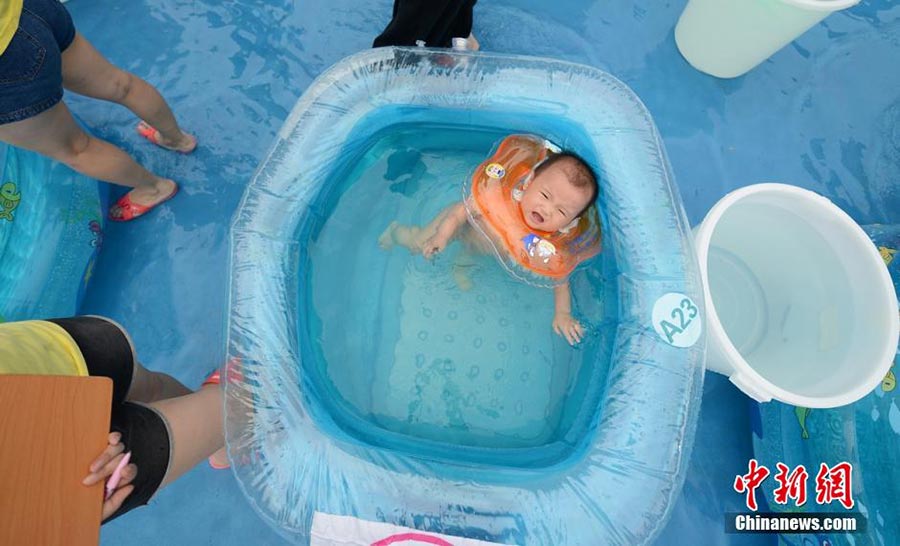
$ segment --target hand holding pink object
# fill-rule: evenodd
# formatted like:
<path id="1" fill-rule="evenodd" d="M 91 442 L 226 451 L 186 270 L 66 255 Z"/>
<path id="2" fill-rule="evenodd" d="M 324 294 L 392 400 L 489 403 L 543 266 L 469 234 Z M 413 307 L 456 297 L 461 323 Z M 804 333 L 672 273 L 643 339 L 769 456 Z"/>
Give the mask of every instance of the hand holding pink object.
<path id="1" fill-rule="evenodd" d="M 108 500 L 113 494 L 122 478 L 122 470 L 126 467 L 130 460 L 131 453 L 130 451 L 125 453 L 113 472 L 106 484 L 106 489 L 105 500 Z"/>

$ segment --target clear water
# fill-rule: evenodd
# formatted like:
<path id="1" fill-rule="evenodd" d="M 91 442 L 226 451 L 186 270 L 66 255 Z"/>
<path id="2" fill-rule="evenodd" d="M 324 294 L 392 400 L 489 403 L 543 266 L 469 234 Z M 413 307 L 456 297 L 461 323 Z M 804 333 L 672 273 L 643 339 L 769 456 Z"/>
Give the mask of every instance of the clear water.
<path id="1" fill-rule="evenodd" d="M 402 446 L 437 457 L 460 458 L 461 448 L 488 448 L 495 458 L 498 449 L 544 448 L 545 454 L 519 452 L 503 465 L 544 457 L 555 458 L 585 437 L 585 425 L 598 409 L 596 397 L 585 397 L 585 388 L 575 388 L 608 369 L 608 350 L 600 350 L 605 340 L 599 329 L 575 350 L 552 332 L 553 292 L 516 282 L 491 255 L 464 258 L 460 242 L 452 244 L 431 262 L 398 246 L 386 251 L 378 246 L 378 237 L 393 220 L 406 225 L 424 225 L 462 196 L 462 185 L 505 132 L 490 127 L 428 122 L 394 125 L 354 145 L 343 154 L 351 159 L 334 172 L 335 191 L 321 198 L 312 242 L 307 246 L 306 311 L 300 323 L 307 328 L 301 344 L 313 358 L 305 358 L 307 375 L 331 417 L 365 441 Z M 580 307 L 590 313 L 581 319 L 593 325 L 603 321 L 594 302 L 586 301 Z M 456 270 L 471 280 L 472 288 L 462 289 L 453 276 Z M 461 451 L 476 460 L 483 461 L 480 450 Z M 576 417 L 582 413 L 589 418 L 578 420 L 582 430 L 571 430 Z M 612 332 L 615 325 L 607 319 L 603 331 Z"/>
<path id="2" fill-rule="evenodd" d="M 857 316 L 845 268 L 833 245 L 803 219 L 788 211 L 769 206 L 747 203 L 736 207 L 725 216 L 713 235 L 709 262 L 710 290 L 726 332 L 737 340 L 736 346 L 749 365 L 774 384 L 788 391 L 809 396 L 822 396 L 838 392 L 852 382 L 847 369 L 848 354 L 854 346 L 855 325 L 865 318 Z M 752 226 L 753 237 L 746 237 L 748 226 Z"/>

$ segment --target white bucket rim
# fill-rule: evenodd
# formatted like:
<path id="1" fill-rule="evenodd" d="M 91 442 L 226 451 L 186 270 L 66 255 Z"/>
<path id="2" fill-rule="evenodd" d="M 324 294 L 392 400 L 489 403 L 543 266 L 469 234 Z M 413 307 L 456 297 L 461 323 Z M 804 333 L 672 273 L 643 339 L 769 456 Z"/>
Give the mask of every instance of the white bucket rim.
<path id="1" fill-rule="evenodd" d="M 814 11 L 821 11 L 834 12 L 846 9 L 854 6 L 862 0 L 779 0 L 783 3 L 799 8 Z"/>
<path id="2" fill-rule="evenodd" d="M 835 219 L 847 228 L 866 250 L 864 259 L 871 260 L 879 272 L 885 292 L 884 296 L 889 306 L 893 303 L 893 310 L 888 318 L 890 327 L 895 333 L 892 339 L 888 339 L 879 353 L 879 359 L 889 364 L 883 371 L 872 369 L 864 381 L 859 382 L 856 387 L 839 395 L 824 397 L 812 397 L 791 392 L 783 389 L 766 379 L 747 363 L 725 332 L 714 305 L 706 304 L 707 326 L 709 335 L 720 341 L 722 348 L 736 365 L 731 365 L 730 378 L 739 376 L 752 387 L 770 397 L 791 405 L 812 408 L 832 408 L 848 405 L 866 396 L 880 384 L 896 353 L 900 334 L 900 317 L 898 313 L 898 301 L 893 289 L 893 283 L 880 255 L 868 236 L 849 215 L 829 200 L 814 192 L 795 186 L 779 183 L 761 183 L 744 187 L 729 193 L 714 205 L 703 220 L 695 236 L 695 248 L 700 268 L 705 301 L 712 302 L 708 279 L 708 253 L 714 228 L 726 211 L 739 201 L 755 194 L 766 192 L 786 194 L 823 206 L 835 213 Z"/>

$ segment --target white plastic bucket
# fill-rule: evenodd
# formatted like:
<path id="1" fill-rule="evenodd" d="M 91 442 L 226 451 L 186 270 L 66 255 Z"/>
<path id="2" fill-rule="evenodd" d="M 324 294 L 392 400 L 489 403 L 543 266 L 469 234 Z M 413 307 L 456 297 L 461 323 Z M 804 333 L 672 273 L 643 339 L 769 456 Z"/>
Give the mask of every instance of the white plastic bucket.
<path id="1" fill-rule="evenodd" d="M 783 184 L 758 184 L 732 192 L 717 203 L 694 232 L 704 287 L 708 325 L 708 368 L 728 376 L 745 393 L 761 403 L 774 399 L 794 405 L 812 408 L 838 407 L 856 401 L 878 386 L 892 363 L 900 333 L 897 298 L 882 257 L 864 232 L 847 214 L 825 198 L 807 190 Z"/>
<path id="2" fill-rule="evenodd" d="M 690 64 L 702 72 L 722 78 L 730 78 L 740 76 L 753 68 L 833 12 L 848 8 L 856 4 L 860 0 L 689 0 L 676 26 L 675 39 L 680 52 Z"/>

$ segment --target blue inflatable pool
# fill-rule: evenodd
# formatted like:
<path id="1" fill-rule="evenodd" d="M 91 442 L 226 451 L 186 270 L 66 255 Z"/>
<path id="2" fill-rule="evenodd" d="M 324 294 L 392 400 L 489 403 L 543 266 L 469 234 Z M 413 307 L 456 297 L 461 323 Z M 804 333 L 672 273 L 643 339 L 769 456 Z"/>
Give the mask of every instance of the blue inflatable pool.
<path id="1" fill-rule="evenodd" d="M 93 265 L 102 242 L 103 212 L 99 183 L 76 173 L 67 167 L 36 154 L 0 144 L 0 284 L 0 319 L 7 321 L 72 315 L 76 313 L 93 270 Z"/>
<path id="2" fill-rule="evenodd" d="M 537 58 L 386 48 L 355 54 L 323 73 L 300 98 L 244 195 L 232 226 L 226 415 L 227 449 L 240 485 L 258 512 L 290 541 L 315 544 L 328 517 L 342 517 L 503 544 L 538 545 L 644 544 L 657 536 L 680 489 L 692 442 L 702 383 L 704 344 L 700 287 L 687 224 L 660 138 L 648 112 L 632 91 L 610 75 L 588 66 Z M 551 331 L 552 293 L 514 281 L 491 257 L 460 264 L 452 248 L 436 262 L 379 248 L 378 236 L 390 222 L 423 223 L 461 196 L 461 185 L 501 138 L 510 133 L 536 133 L 585 157 L 600 174 L 604 251 L 571 277 L 576 313 L 589 330 L 587 340 L 574 350 Z M 458 274 L 462 266 L 472 283 L 462 286 Z"/>

